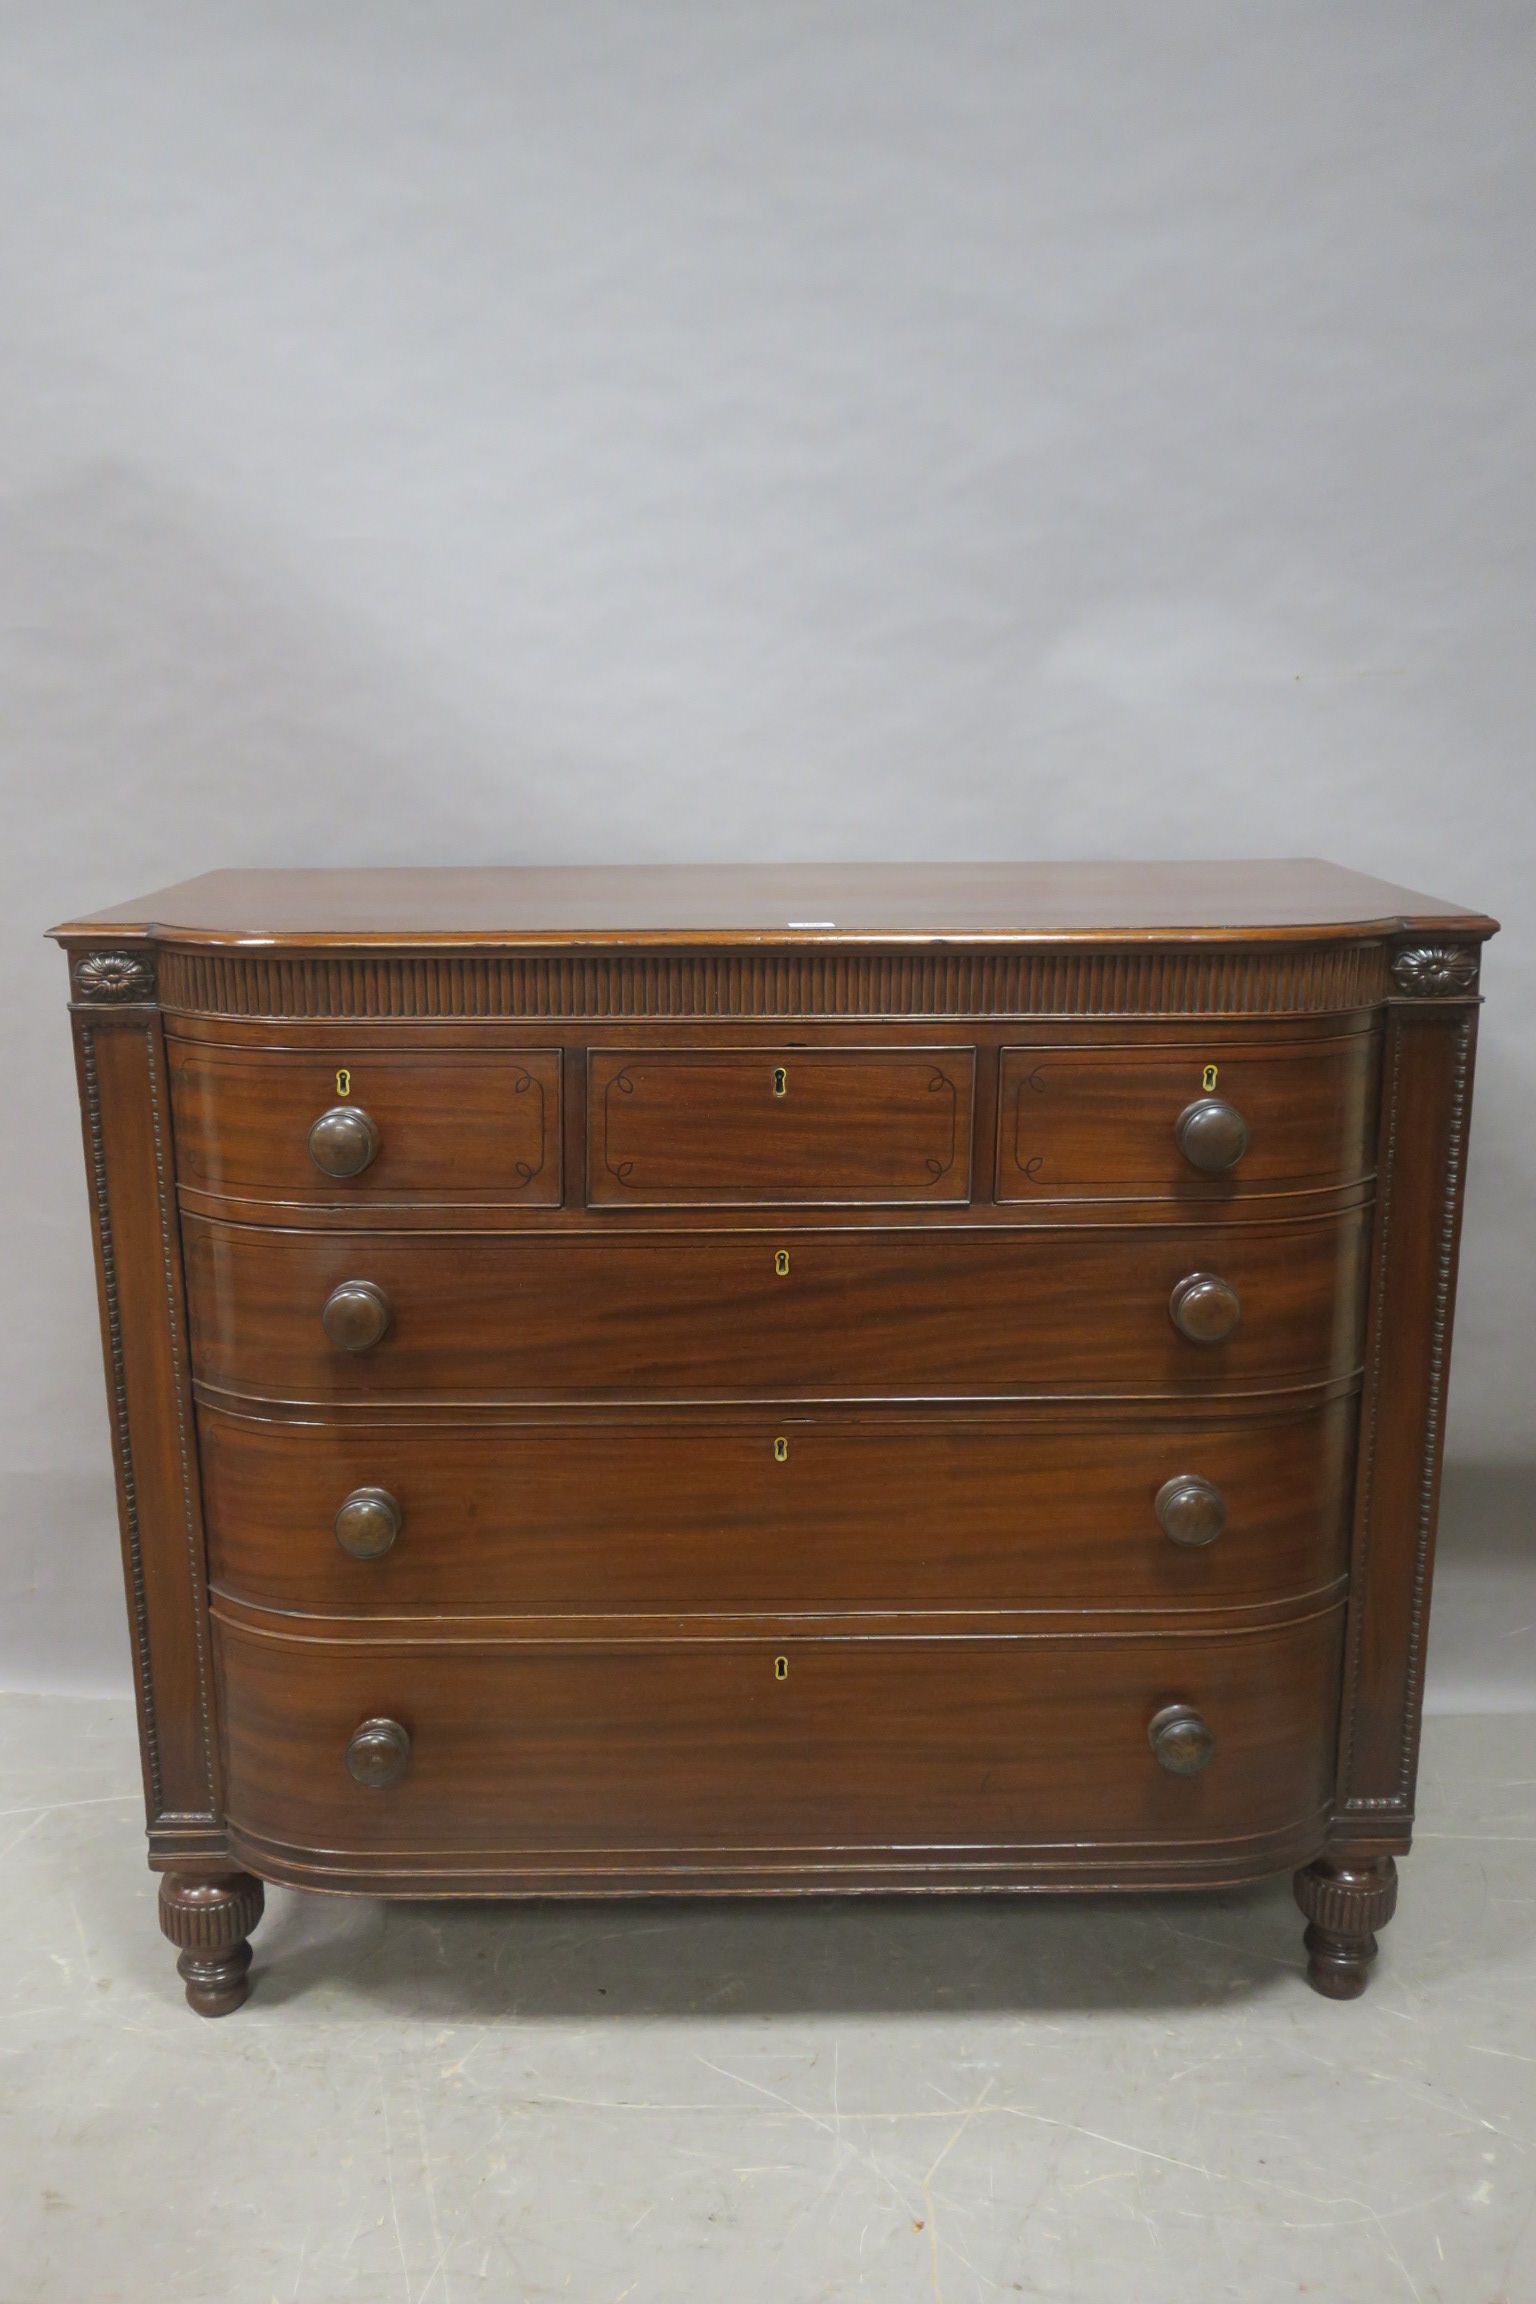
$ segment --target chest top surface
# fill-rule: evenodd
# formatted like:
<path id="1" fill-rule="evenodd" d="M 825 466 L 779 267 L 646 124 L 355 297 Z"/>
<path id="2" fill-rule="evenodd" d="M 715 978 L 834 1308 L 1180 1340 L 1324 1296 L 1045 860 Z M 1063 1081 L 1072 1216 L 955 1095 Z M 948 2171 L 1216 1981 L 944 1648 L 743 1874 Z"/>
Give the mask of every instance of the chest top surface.
<path id="1" fill-rule="evenodd" d="M 65 923 L 52 932 L 61 939 L 160 938 L 182 944 L 245 948 L 369 944 L 510 948 L 542 945 L 977 944 L 1307 941 L 1424 931 L 1483 938 L 1497 927 L 1488 916 L 1316 859 L 1139 863 L 828 864 L 257 870 L 220 870 Z"/>

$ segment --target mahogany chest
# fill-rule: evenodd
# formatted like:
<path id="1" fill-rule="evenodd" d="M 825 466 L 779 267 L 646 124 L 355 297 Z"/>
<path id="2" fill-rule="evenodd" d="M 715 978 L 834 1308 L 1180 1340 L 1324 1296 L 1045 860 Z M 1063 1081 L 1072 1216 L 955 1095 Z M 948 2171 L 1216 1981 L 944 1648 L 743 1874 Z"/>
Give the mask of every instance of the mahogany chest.
<path id="1" fill-rule="evenodd" d="M 1478 984 L 1488 918 L 1318 863 L 217 873 L 65 927 L 153 1867 L 191 2005 L 212 2016 L 242 2000 L 263 1882 L 411 1897 L 1204 1887 L 1293 1869 L 1317 1988 L 1359 1992 L 1409 1844 Z"/>

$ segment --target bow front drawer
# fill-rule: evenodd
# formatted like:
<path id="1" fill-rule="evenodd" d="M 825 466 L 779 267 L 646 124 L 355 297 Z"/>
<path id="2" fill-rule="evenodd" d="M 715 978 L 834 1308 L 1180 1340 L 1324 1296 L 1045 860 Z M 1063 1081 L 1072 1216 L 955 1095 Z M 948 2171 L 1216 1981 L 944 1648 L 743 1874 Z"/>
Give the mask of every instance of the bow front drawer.
<path id="1" fill-rule="evenodd" d="M 1356 1402 L 1348 1397 L 1298 1415 L 1139 1418 L 1111 1408 L 998 1423 L 957 1412 L 917 1420 L 761 1411 L 752 1420 L 653 1410 L 624 1422 L 579 1414 L 534 1425 L 278 1420 L 201 1409 L 198 1428 L 210 1576 L 217 1589 L 253 1604 L 324 1615 L 379 1618 L 824 1610 L 1226 1609 L 1280 1603 L 1332 1587 L 1345 1568 Z"/>
<path id="2" fill-rule="evenodd" d="M 1081 1227 L 831 1228 L 743 1232 L 405 1234 L 282 1231 L 184 1218 L 195 1376 L 213 1390 L 287 1399 L 918 1396 L 1196 1392 L 1313 1383 L 1350 1374 L 1359 1363 L 1367 1216 L 1354 1213 L 1271 1225 Z"/>
<path id="3" fill-rule="evenodd" d="M 924 1868 L 1052 1850 L 1063 1869 L 1090 1864 L 1093 1851 L 1161 1850 L 1209 1873 L 1229 1844 L 1238 1867 L 1264 1842 L 1270 1867 L 1314 1830 L 1332 1788 L 1342 1610 L 1335 1608 L 1284 1630 L 1209 1638 L 837 1639 L 765 1632 L 739 1640 L 535 1642 L 501 1645 L 299 1640 L 218 1624 L 231 1827 L 268 1857 L 344 1867 L 369 1858 L 420 1871 L 519 1858 L 536 1870 L 643 1853 L 693 1874 L 755 1859 L 793 1870 L 813 1847 L 826 1865 L 922 1863 Z"/>
<path id="4" fill-rule="evenodd" d="M 537 1207 L 558 1206 L 562 1200 L 560 1051 L 364 1053 L 345 1065 L 330 1053 L 232 1049 L 173 1039 L 168 1042 L 178 1173 L 182 1185 L 219 1197 L 345 1210 L 374 1205 L 512 1203 Z"/>
<path id="5" fill-rule="evenodd" d="M 1112 1044 L 1011 1046 L 1000 1053 L 998 1191 L 999 1201 L 1158 1198 L 1201 1204 L 1259 1194 L 1326 1190 L 1356 1183 L 1372 1173 L 1380 1044 L 1366 1031 L 1288 1043 L 1251 1032 L 1239 1040 L 1214 1035 L 1183 1045 Z"/>
<path id="6" fill-rule="evenodd" d="M 588 1061 L 588 1199 L 593 1207 L 966 1203 L 970 1196 L 975 1053 L 969 1048 L 783 1048 L 590 1051 Z"/>

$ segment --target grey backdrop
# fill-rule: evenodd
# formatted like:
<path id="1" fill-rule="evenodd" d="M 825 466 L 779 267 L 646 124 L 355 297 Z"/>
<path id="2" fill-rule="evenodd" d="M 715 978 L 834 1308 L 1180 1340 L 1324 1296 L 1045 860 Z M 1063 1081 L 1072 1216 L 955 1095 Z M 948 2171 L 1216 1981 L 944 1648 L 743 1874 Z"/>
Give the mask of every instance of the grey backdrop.
<path id="1" fill-rule="evenodd" d="M 1430 1664 L 1440 1704 L 1536 1703 L 1530 1418 L 1536 1284 L 1533 882 L 1536 20 L 1530 6 L 1351 4 L 741 5 L 92 5 L 50 0 L 0 9 L 0 727 L 6 782 L 0 1685 L 123 1687 L 127 1667 L 62 963 L 39 939 L 52 920 L 220 863 L 1321 854 L 1495 911 L 1452 1406 L 1446 1558 Z"/>

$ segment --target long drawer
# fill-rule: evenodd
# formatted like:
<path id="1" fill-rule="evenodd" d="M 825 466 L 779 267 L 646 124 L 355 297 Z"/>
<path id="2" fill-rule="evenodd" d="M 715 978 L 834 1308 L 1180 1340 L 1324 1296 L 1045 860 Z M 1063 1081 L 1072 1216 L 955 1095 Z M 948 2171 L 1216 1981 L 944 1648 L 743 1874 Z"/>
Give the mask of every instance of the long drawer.
<path id="1" fill-rule="evenodd" d="M 210 1576 L 215 1589 L 269 1607 L 353 1617 L 830 1610 L 1227 1609 L 1275 1603 L 1328 1588 L 1344 1573 L 1356 1403 L 1344 1398 L 1299 1415 L 1126 1422 L 1121 1410 L 1063 1423 L 772 1417 L 728 1421 L 654 1413 L 644 1421 L 503 1425 L 277 1422 L 201 1409 L 199 1431 Z"/>
<path id="2" fill-rule="evenodd" d="M 514 1856 L 529 1865 L 668 1854 L 682 1868 L 706 1852 L 946 1850 L 1159 1845 L 1218 1857 L 1222 1841 L 1303 1831 L 1331 1795 L 1342 1611 L 1335 1609 L 1282 1630 L 1219 1638 L 891 1639 L 800 1638 L 784 1632 L 736 1641 L 539 1644 L 493 1648 L 293 1641 L 216 1623 L 230 1821 L 238 1838 L 280 1850 L 322 1852 L 332 1872 L 388 1858 L 425 1867 L 454 1856 Z M 1173 1703 L 1192 1705 L 1214 1736 L 1214 1757 L 1199 1775 L 1169 1774 L 1148 1740 L 1154 1718 Z M 410 1741 L 404 1775 L 383 1787 L 354 1782 L 346 1754 L 362 1722 L 391 1721 Z"/>
<path id="3" fill-rule="evenodd" d="M 195 1376 L 214 1390 L 296 1400 L 609 1396 L 757 1397 L 1006 1395 L 1213 1391 L 1311 1383 L 1351 1372 L 1360 1355 L 1367 1211 L 1337 1217 L 1260 1226 L 794 1230 L 601 1236 L 302 1233 L 182 1218 Z M 1222 1341 L 1192 1342 L 1173 1325 L 1173 1294 L 1191 1275 L 1213 1272 L 1237 1294 L 1237 1328 Z M 376 1292 L 389 1325 L 367 1350 L 332 1343 L 321 1318 L 333 1291 L 361 1280 Z"/>

